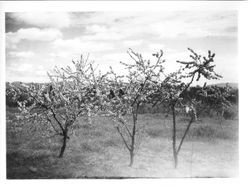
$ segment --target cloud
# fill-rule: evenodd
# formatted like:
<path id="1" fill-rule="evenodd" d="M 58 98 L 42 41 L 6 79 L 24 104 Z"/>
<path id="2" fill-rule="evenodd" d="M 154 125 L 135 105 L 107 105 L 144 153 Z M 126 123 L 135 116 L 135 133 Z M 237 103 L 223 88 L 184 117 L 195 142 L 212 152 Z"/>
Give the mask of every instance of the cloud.
<path id="1" fill-rule="evenodd" d="M 104 62 L 108 62 L 119 63 L 120 61 L 127 62 L 131 59 L 127 53 L 125 52 L 123 53 L 110 53 L 102 56 L 102 58 Z"/>
<path id="2" fill-rule="evenodd" d="M 57 53 L 53 52 L 49 54 L 52 58 L 65 58 L 69 57 L 69 53 L 63 52 L 55 52 Z"/>
<path id="3" fill-rule="evenodd" d="M 21 28 L 16 32 L 8 32 L 6 35 L 6 44 L 7 48 L 15 48 L 18 43 L 22 40 L 39 41 L 52 41 L 58 38 L 62 38 L 62 34 L 59 30 L 55 29 L 45 29 L 33 28 L 29 28 L 25 29 Z"/>
<path id="4" fill-rule="evenodd" d="M 28 73 L 27 72 L 31 70 L 32 68 L 33 70 L 33 66 L 32 63 L 22 62 L 15 62 L 9 66 L 8 65 L 8 69 L 14 71 L 14 72 L 18 72 L 22 73 L 22 71 L 24 75 Z"/>
<path id="5" fill-rule="evenodd" d="M 86 31 L 90 33 L 100 33 L 107 32 L 107 27 L 103 25 L 93 24 L 94 25 L 90 25 L 86 27 Z"/>
<path id="6" fill-rule="evenodd" d="M 117 24 L 125 22 L 130 21 L 139 15 L 143 15 L 139 12 L 123 12 L 117 11 L 111 12 L 113 11 L 107 12 L 103 12 L 99 11 L 101 12 L 89 12 L 79 13 L 75 13 L 71 16 L 74 18 L 71 22 L 75 25 L 80 25 L 85 24 L 83 25 L 94 24 L 103 24 L 108 25 Z"/>
<path id="7" fill-rule="evenodd" d="M 92 25 L 87 25 L 85 29 L 87 29 L 86 30 L 85 34 L 81 37 L 83 40 L 120 40 L 125 38 L 126 36 L 125 34 L 118 30 L 118 31 L 112 27 L 107 27 L 106 25 L 102 24 L 90 24 Z"/>
<path id="8" fill-rule="evenodd" d="M 158 43 L 154 43 L 149 45 L 149 49 L 152 51 L 156 51 L 163 50 L 165 46 L 164 44 Z"/>
<path id="9" fill-rule="evenodd" d="M 217 35 L 217 33 L 213 33 L 210 29 L 201 25 L 197 25 L 193 23 L 187 23 L 180 20 L 180 21 L 173 22 L 169 21 L 160 21 L 156 23 L 154 23 L 148 26 L 149 30 L 153 32 L 154 31 L 157 36 L 162 39 L 175 38 L 197 38 L 210 36 L 215 35 Z"/>
<path id="10" fill-rule="evenodd" d="M 37 78 L 34 74 L 38 64 L 45 66 L 37 74 L 42 76 L 43 70 L 49 71 L 53 66 L 64 67 L 70 64 L 72 59 L 78 59 L 81 54 L 90 53 L 91 59 L 100 65 L 100 69 L 106 71 L 111 64 L 118 73 L 124 73 L 118 61 L 121 61 L 129 63 L 133 61 L 125 51 L 130 47 L 137 52 L 142 54 L 143 58 L 155 61 L 151 54 L 157 51 L 163 49 L 166 60 L 167 70 L 174 71 L 179 67 L 175 60 L 189 60 L 189 53 L 186 49 L 186 47 L 215 50 L 218 55 L 223 53 L 221 62 L 232 61 L 225 55 L 230 54 L 235 55 L 237 51 L 230 49 L 230 44 L 235 47 L 237 36 L 237 14 L 214 11 L 179 11 L 157 12 L 120 12 L 91 12 L 69 13 L 7 13 L 14 19 L 10 19 L 9 26 L 11 32 L 6 33 L 7 59 L 7 64 L 14 65 L 12 70 L 10 69 L 13 73 L 19 73 L 20 78 Z M 31 64 L 35 58 L 37 61 L 32 68 L 24 64 Z M 25 70 L 26 73 L 16 72 L 21 69 Z M 9 78 L 15 77 L 11 74 Z M 17 57 L 23 61 L 18 61 Z M 233 68 L 229 73 L 233 73 Z M 31 52 L 40 52 L 34 54 Z M 25 61 L 20 58 L 26 58 Z"/>
<path id="11" fill-rule="evenodd" d="M 25 61 L 25 62 L 21 60 L 16 60 L 18 61 L 9 61 L 12 63 L 7 65 L 6 76 L 7 81 L 13 81 L 32 82 L 43 82 L 47 80 L 48 80 L 47 73 L 47 71 L 43 65 L 34 64 L 34 62 Z"/>
<path id="12" fill-rule="evenodd" d="M 19 65 L 19 66 L 15 68 L 15 70 L 20 72 L 24 72 L 24 73 L 34 67 L 32 66 L 34 65 L 23 63 L 25 64 Z"/>
<path id="13" fill-rule="evenodd" d="M 63 12 L 64 13 L 53 12 L 55 13 L 47 12 L 43 12 L 37 13 L 31 12 L 28 12 L 24 13 L 14 13 L 10 15 L 13 18 L 20 22 L 21 21 L 27 24 L 39 27 L 52 27 L 61 28 L 68 27 L 70 24 L 70 17 L 69 13 Z"/>
<path id="14" fill-rule="evenodd" d="M 22 58 L 30 58 L 34 56 L 34 53 L 30 51 L 25 51 L 19 52 L 13 51 L 15 52 L 9 52 L 9 55 L 13 57 Z"/>
<path id="15" fill-rule="evenodd" d="M 124 41 L 123 44 L 125 47 L 129 48 L 134 46 L 138 46 L 138 45 L 142 44 L 143 40 L 126 40 L 128 41 Z"/>
<path id="16" fill-rule="evenodd" d="M 109 32 L 108 30 L 107 32 L 99 33 L 97 33 L 93 35 L 87 35 L 80 37 L 84 40 L 100 40 L 104 41 L 107 40 L 105 41 L 114 40 L 121 40 L 127 37 L 126 36 L 126 35 L 116 32 L 111 31 Z"/>
<path id="17" fill-rule="evenodd" d="M 129 37 L 133 37 L 137 36 L 139 38 L 145 37 L 146 34 L 154 38 L 164 39 L 183 38 L 198 38 L 210 36 L 236 36 L 234 32 L 227 31 L 227 27 L 237 27 L 237 15 L 231 12 L 219 12 L 212 11 L 208 12 L 188 11 L 180 12 L 159 12 L 156 14 L 153 12 L 146 12 L 124 12 L 120 13 L 116 12 L 110 12 L 106 13 L 100 12 L 93 14 L 83 18 L 79 17 L 78 23 L 85 24 L 88 32 L 94 34 L 91 39 L 113 39 L 126 39 Z"/>
<path id="18" fill-rule="evenodd" d="M 188 38 L 186 39 L 195 38 L 200 38 L 209 36 L 213 36 L 218 37 L 216 36 L 227 37 L 236 37 L 236 33 L 231 32 L 227 30 L 229 27 L 233 27 L 235 32 L 237 30 L 237 15 L 232 13 L 228 14 L 228 12 L 197 12 L 187 11 L 182 13 L 182 17 L 173 20 L 165 19 L 161 19 L 158 21 L 148 25 L 150 31 L 154 31 L 158 34 L 160 38 Z"/>
<path id="19" fill-rule="evenodd" d="M 114 45 L 110 43 L 106 42 L 92 41 L 87 41 L 83 40 L 80 38 L 76 38 L 72 39 L 68 39 L 66 40 L 62 39 L 58 39 L 53 42 L 53 45 L 54 49 L 58 50 L 65 52 L 79 53 L 86 52 L 93 52 L 110 50 L 114 49 Z"/>

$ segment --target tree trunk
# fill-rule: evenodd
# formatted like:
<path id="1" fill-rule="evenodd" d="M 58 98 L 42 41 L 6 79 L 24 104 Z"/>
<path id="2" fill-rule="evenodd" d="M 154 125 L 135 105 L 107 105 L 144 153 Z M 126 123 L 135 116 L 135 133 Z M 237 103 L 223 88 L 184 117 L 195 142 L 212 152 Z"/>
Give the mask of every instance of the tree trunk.
<path id="1" fill-rule="evenodd" d="M 129 166 L 132 166 L 134 161 L 134 155 L 135 143 L 135 139 L 136 131 L 135 133 L 136 129 L 136 122 L 133 126 L 132 136 L 131 141 L 132 139 L 131 143 L 130 156 L 130 162 Z"/>
<path id="2" fill-rule="evenodd" d="M 62 158 L 66 147 L 68 135 L 67 137 L 67 131 L 66 129 L 63 133 L 63 144 L 60 151 L 59 158 Z"/>
<path id="3" fill-rule="evenodd" d="M 136 131 L 137 121 L 137 117 L 138 113 L 137 115 L 138 107 L 138 103 L 137 106 L 136 112 L 133 113 L 133 127 L 131 139 L 131 143 L 130 156 L 130 162 L 129 166 L 132 167 L 134 161 L 134 157 L 135 143 Z"/>
<path id="4" fill-rule="evenodd" d="M 177 168 L 178 162 L 178 156 L 176 148 L 176 120 L 175 109 L 175 105 L 172 105 L 172 109 L 173 121 L 172 138 L 173 152 L 174 164 L 174 168 Z"/>
<path id="5" fill-rule="evenodd" d="M 176 151 L 174 153 L 174 168 L 176 169 L 178 165 L 178 155 Z"/>
<path id="6" fill-rule="evenodd" d="M 134 151 L 130 151 L 130 162 L 129 166 L 132 167 L 134 162 Z"/>

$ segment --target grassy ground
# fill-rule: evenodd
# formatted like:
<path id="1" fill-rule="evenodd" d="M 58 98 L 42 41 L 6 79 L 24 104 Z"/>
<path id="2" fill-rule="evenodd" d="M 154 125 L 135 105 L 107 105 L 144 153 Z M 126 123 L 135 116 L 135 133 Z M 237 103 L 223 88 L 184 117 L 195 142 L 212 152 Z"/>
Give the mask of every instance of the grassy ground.
<path id="1" fill-rule="evenodd" d="M 91 126 L 84 125 L 83 119 L 78 120 L 79 128 L 75 134 L 71 136 L 63 158 L 59 159 L 58 155 L 60 147 L 60 138 L 45 138 L 40 136 L 41 131 L 37 130 L 31 132 L 30 127 L 26 127 L 14 132 L 9 122 L 7 125 L 7 178 L 11 179 L 32 178 L 92 178 L 147 177 L 233 177 L 238 175 L 238 120 L 226 120 L 222 121 L 210 118 L 204 118 L 193 124 L 185 142 L 179 155 L 179 165 L 177 170 L 173 169 L 173 164 L 171 142 L 171 117 L 165 120 L 163 114 L 144 114 L 139 116 L 140 127 L 144 126 L 144 131 L 140 149 L 136 155 L 133 167 L 128 167 L 129 159 L 129 154 L 123 143 L 112 122 L 107 118 L 96 118 Z M 187 117 L 178 119 L 178 136 L 180 137 L 184 130 Z"/>

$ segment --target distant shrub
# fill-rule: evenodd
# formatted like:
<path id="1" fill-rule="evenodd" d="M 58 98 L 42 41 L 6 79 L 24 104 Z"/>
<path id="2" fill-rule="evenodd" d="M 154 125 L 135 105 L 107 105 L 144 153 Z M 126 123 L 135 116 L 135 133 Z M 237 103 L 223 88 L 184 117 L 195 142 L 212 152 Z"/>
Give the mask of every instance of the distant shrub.
<path id="1" fill-rule="evenodd" d="M 117 147 L 118 146 L 117 141 L 110 139 L 105 141 L 103 142 L 105 143 L 103 143 L 105 147 Z"/>
<path id="2" fill-rule="evenodd" d="M 155 129 L 147 129 L 146 131 L 147 135 L 151 137 L 151 138 L 166 137 L 166 136 L 165 132 L 162 132 L 162 130 L 157 129 L 159 130 Z"/>
<path id="3" fill-rule="evenodd" d="M 89 144 L 84 143 L 80 145 L 82 146 L 81 147 L 84 152 L 91 152 L 89 153 L 98 152 L 96 153 L 100 152 L 100 154 L 103 150 L 100 146 L 99 144 L 93 144 L 95 143 Z"/>
<path id="4" fill-rule="evenodd" d="M 228 121 L 224 120 L 222 125 L 218 123 L 213 123 L 204 125 L 200 125 L 196 127 L 194 127 L 191 131 L 190 136 L 199 138 L 208 139 L 228 139 L 233 140 L 238 139 L 238 128 L 236 124 L 237 122 Z"/>
<path id="5" fill-rule="evenodd" d="M 238 117 L 238 107 L 237 106 L 233 106 L 225 110 L 224 115 L 223 113 L 223 118 L 228 120 L 229 118 L 231 120 L 239 118 Z"/>
<path id="6" fill-rule="evenodd" d="M 192 136 L 206 138 L 212 138 L 216 136 L 216 129 L 212 127 L 208 126 L 201 126 L 194 128 L 192 134 L 191 132 Z"/>

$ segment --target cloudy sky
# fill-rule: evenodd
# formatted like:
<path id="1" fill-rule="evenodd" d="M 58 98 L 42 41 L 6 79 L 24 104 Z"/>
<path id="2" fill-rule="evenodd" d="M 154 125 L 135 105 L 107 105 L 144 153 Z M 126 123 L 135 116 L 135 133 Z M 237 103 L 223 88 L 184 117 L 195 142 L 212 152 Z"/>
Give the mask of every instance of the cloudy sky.
<path id="1" fill-rule="evenodd" d="M 166 66 L 169 71 L 174 71 L 179 67 L 175 60 L 189 60 L 187 48 L 190 47 L 202 54 L 206 54 L 208 49 L 216 53 L 215 61 L 217 70 L 224 77 L 221 82 L 238 82 L 237 67 L 237 11 L 171 11 L 165 12 L 91 12 L 71 13 L 67 12 L 53 13 L 6 13 L 6 81 L 43 82 L 48 80 L 46 72 L 52 70 L 54 66 L 63 67 L 71 64 L 72 59 L 76 60 L 83 54 L 90 53 L 90 58 L 95 61 L 103 72 L 107 71 L 111 65 L 118 72 L 122 74 L 124 71 L 119 64 L 120 61 L 127 62 L 131 61 L 126 53 L 127 49 L 131 47 L 134 51 L 139 52 L 147 58 L 151 58 L 151 54 L 162 49 L 165 57 L 167 61 Z"/>

